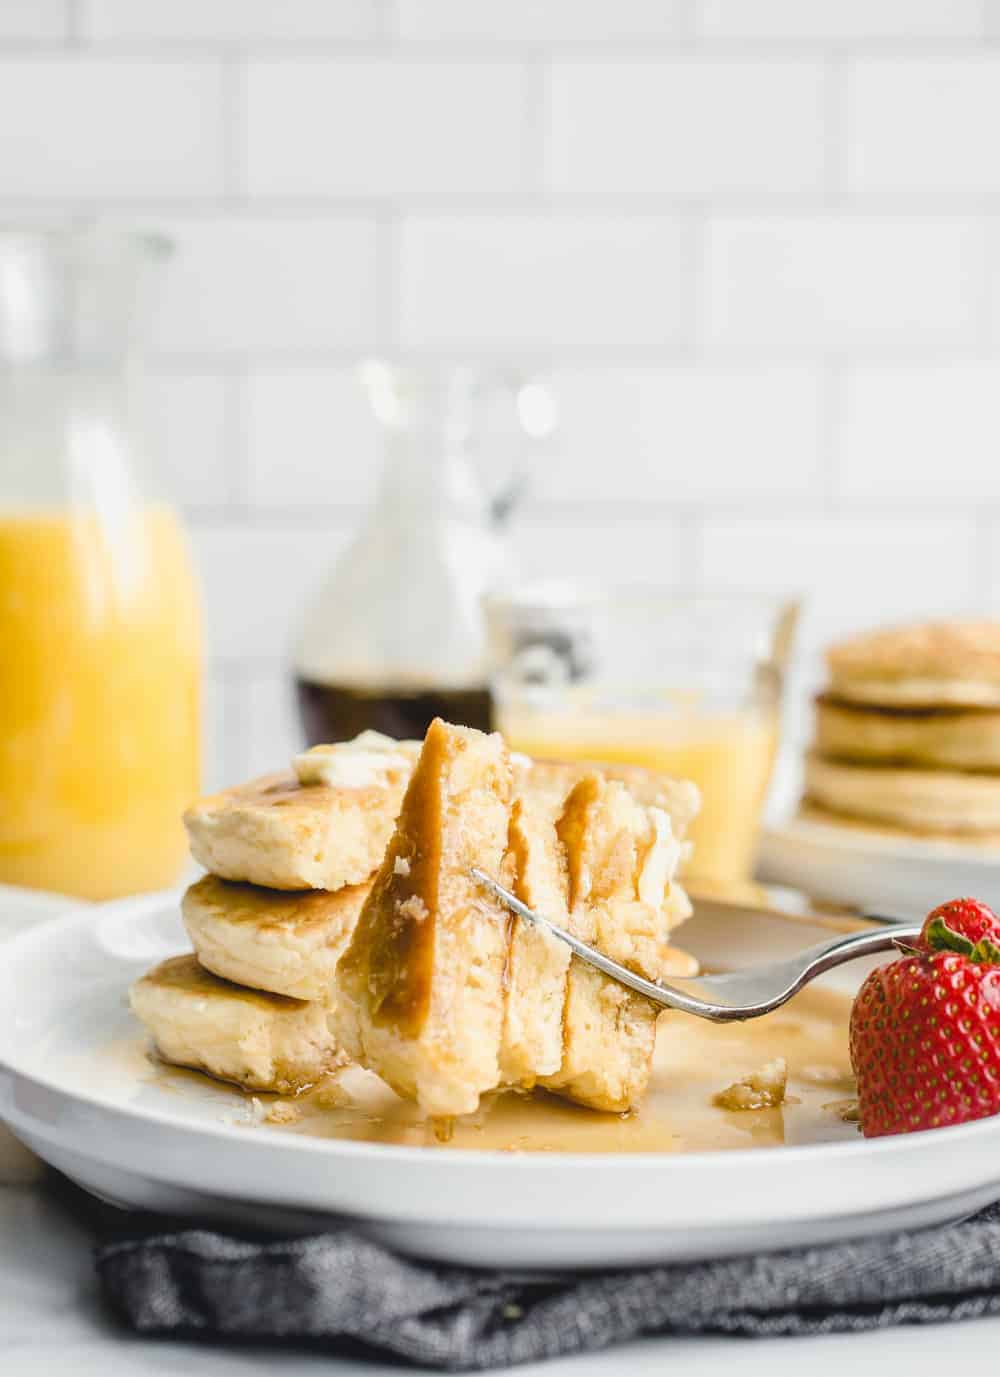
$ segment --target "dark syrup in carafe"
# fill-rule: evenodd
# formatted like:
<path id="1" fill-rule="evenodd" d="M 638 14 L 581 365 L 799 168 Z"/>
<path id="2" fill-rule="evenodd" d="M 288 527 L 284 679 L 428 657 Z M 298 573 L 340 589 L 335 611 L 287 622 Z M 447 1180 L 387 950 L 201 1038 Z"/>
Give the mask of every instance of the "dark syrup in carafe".
<path id="1" fill-rule="evenodd" d="M 488 731 L 493 728 L 489 689 L 472 687 L 463 688 L 405 687 L 397 685 L 364 687 L 320 683 L 297 675 L 296 682 L 299 710 L 308 745 L 352 739 L 364 730 L 373 730 L 397 739 L 422 739 L 431 721 L 438 716 L 449 722 Z"/>

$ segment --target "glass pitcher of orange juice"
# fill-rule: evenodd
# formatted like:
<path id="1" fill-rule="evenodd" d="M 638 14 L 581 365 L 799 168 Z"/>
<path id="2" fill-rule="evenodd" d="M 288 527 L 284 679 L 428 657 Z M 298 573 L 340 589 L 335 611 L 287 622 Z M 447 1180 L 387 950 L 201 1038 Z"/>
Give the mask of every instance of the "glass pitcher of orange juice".
<path id="1" fill-rule="evenodd" d="M 198 599 L 184 536 L 170 507 L 156 500 L 141 475 L 147 450 L 137 416 L 134 361 L 137 326 L 154 267 L 170 250 L 157 236 L 114 236 L 97 232 L 0 230 L 0 881 L 97 899 L 167 886 L 179 878 L 186 853 L 180 815 L 199 787 L 201 643 Z"/>
<path id="2" fill-rule="evenodd" d="M 797 616 L 796 604 L 766 597 L 714 596 L 680 597 L 666 590 L 647 587 L 626 588 L 554 582 L 524 587 L 486 602 L 495 666 L 493 681 L 494 722 L 514 748 L 539 758 L 637 764 L 696 782 L 702 794 L 701 810 L 692 827 L 693 853 L 684 871 L 687 877 L 728 888 L 751 879 L 759 818 L 778 745 L 783 674 L 790 655 Z"/>

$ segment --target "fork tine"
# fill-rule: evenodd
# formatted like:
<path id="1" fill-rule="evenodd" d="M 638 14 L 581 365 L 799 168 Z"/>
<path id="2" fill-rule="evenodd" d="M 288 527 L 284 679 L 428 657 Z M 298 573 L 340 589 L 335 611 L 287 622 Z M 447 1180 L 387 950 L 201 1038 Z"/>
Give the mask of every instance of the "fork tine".
<path id="1" fill-rule="evenodd" d="M 546 930 L 570 947 L 575 955 L 604 974 L 661 1006 L 680 1010 L 715 1021 L 725 1021 L 739 1016 L 668 985 L 651 982 L 611 959 L 597 949 L 526 905 L 512 893 L 478 868 L 472 867 L 469 874 L 513 913 L 536 926 Z"/>

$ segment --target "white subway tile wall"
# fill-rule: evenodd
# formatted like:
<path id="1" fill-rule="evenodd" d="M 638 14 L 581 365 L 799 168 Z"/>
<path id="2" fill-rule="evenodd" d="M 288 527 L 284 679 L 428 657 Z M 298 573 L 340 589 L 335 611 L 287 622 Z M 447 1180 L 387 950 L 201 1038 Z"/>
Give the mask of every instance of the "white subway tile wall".
<path id="1" fill-rule="evenodd" d="M 998 489 L 997 468 L 1000 458 L 1000 361 L 976 359 L 937 365 L 872 364 L 852 368 L 845 380 L 840 479 L 841 490 L 846 497 L 918 503 L 935 508 L 996 500 Z"/>
<path id="2" fill-rule="evenodd" d="M 885 515 L 835 514 L 823 516 L 804 508 L 780 515 L 709 516 L 705 519 L 699 575 L 713 586 L 775 593 L 796 592 L 806 599 L 803 634 L 807 648 L 816 649 L 832 637 L 870 623 L 873 616 L 902 617 L 917 610 L 928 615 L 947 613 L 965 600 L 975 576 L 974 519 L 958 516 L 900 516 L 887 521 Z"/>
<path id="3" fill-rule="evenodd" d="M 0 39 L 36 40 L 46 42 L 66 40 L 70 32 L 70 0 L 6 0 L 0 8 Z"/>
<path id="4" fill-rule="evenodd" d="M 204 215 L 173 216 L 169 210 L 144 212 L 142 224 L 155 224 L 175 240 L 177 252 L 165 284 L 151 342 L 153 357 L 216 360 L 273 358 L 371 350 L 376 340 L 377 232 L 374 216 L 351 213 L 296 216 L 286 211 L 274 216 L 227 208 L 223 215 L 211 209 Z"/>
<path id="5" fill-rule="evenodd" d="M 983 229 L 974 217 L 866 214 L 852 207 L 827 213 L 711 217 L 706 231 L 700 312 L 705 349 L 754 357 L 770 356 L 788 358 L 924 353 L 945 355 L 965 347 L 974 338 L 982 307 Z"/>
<path id="6" fill-rule="evenodd" d="M 398 35 L 408 41 L 479 39 L 490 43 L 517 40 L 550 43 L 573 42 L 604 43 L 610 40 L 639 40 L 674 36 L 684 32 L 680 16 L 686 0 L 541 0 L 506 0 L 501 4 L 491 4 L 483 0 L 397 0 Z"/>
<path id="7" fill-rule="evenodd" d="M 379 431 L 353 368 L 326 365 L 253 368 L 244 381 L 243 413 L 246 424 L 245 471 L 248 503 L 264 512 L 330 506 L 357 507 L 372 498 L 380 462 Z"/>
<path id="8" fill-rule="evenodd" d="M 981 35 L 983 22 L 983 0 L 696 0 L 699 29 L 708 36 L 733 38 L 845 40 L 961 37 L 975 39 Z"/>
<path id="9" fill-rule="evenodd" d="M 850 72 L 847 100 L 847 150 L 850 188 L 859 192 L 984 194 L 1000 192 L 1000 159 L 995 158 L 995 132 L 1000 123 L 1000 58 L 983 55 L 978 57 L 882 58 L 857 61 Z"/>
<path id="10" fill-rule="evenodd" d="M 819 191 L 824 180 L 824 68 L 819 60 L 679 57 L 670 59 L 616 60 L 591 57 L 554 61 L 550 76 L 550 135 L 549 182 L 554 193 L 615 193 L 708 196 L 727 193 L 806 193 Z"/>
<path id="11" fill-rule="evenodd" d="M 144 477 L 153 487 L 187 508 L 216 507 L 229 502 L 234 486 L 229 459 L 233 450 L 232 419 L 238 399 L 234 393 L 235 384 L 230 378 L 206 372 L 168 374 L 154 371 L 147 376 L 140 416 L 144 427 L 148 472 Z"/>
<path id="12" fill-rule="evenodd" d="M 224 188 L 224 120 L 222 71 L 219 62 L 194 58 L 186 62 L 141 58 L 126 62 L 100 57 L 32 55 L 0 58 L 0 183 L 6 196 L 25 198 L 76 198 L 90 202 L 113 197 L 218 197 Z"/>
<path id="13" fill-rule="evenodd" d="M 822 482 L 823 399 L 821 370 L 806 366 L 714 366 L 707 365 L 565 368 L 555 371 L 551 383 L 560 400 L 562 426 L 551 462 L 540 464 L 535 486 L 539 497 L 556 506 L 569 493 L 576 502 L 634 504 L 637 511 L 653 500 L 666 509 L 791 497 L 808 499 Z"/>
<path id="14" fill-rule="evenodd" d="M 676 217 L 548 210 L 526 214 L 519 211 L 465 215 L 405 215 L 399 232 L 398 329 L 402 348 L 413 352 L 544 357 L 659 355 L 677 350 L 683 338 L 684 262 L 680 223 Z"/>
<path id="15" fill-rule="evenodd" d="M 683 520 L 669 514 L 643 515 L 640 507 L 631 512 L 601 519 L 601 515 L 565 516 L 531 513 L 519 522 L 513 537 L 514 553 L 525 578 L 551 577 L 554 571 L 571 578 L 632 582 L 654 580 L 681 590 L 689 576 L 683 556 L 685 536 Z"/>
<path id="16" fill-rule="evenodd" d="M 225 666 L 244 663 L 259 667 L 262 663 L 287 664 L 290 660 L 299 618 L 329 564 L 346 547 L 346 528 L 329 522 L 269 521 L 264 524 L 231 519 L 199 521 L 193 532 L 195 550 L 205 583 L 207 627 L 214 659 Z"/>
<path id="17" fill-rule="evenodd" d="M 528 74 L 522 63 L 432 60 L 419 55 L 413 58 L 286 59 L 248 62 L 245 77 L 245 116 L 242 147 L 246 190 L 251 199 L 357 195 L 389 198 L 446 193 L 462 195 L 515 193 L 529 188 Z"/>
<path id="18" fill-rule="evenodd" d="M 151 342 L 150 446 L 162 485 L 185 509 L 205 587 L 209 637 L 207 782 L 213 784 L 282 763 L 298 740 L 286 665 L 305 603 L 354 528 L 377 480 L 382 444 L 352 372 L 358 359 L 377 352 L 501 361 L 546 370 L 561 401 L 561 431 L 542 456 L 511 543 L 524 571 L 660 580 L 681 589 L 754 587 L 801 592 L 809 599 L 800 684 L 815 678 L 817 651 L 830 635 L 886 618 L 1000 605 L 1000 0 L 342 0 L 0 0 L 0 219 L 96 215 L 114 225 L 160 226 L 177 240 Z"/>
<path id="19" fill-rule="evenodd" d="M 367 0 L 162 0 L 77 0 L 78 28 L 89 42 L 126 43 L 141 41 L 169 42 L 193 45 L 203 42 L 233 44 L 372 38 L 377 32 L 377 7 Z"/>

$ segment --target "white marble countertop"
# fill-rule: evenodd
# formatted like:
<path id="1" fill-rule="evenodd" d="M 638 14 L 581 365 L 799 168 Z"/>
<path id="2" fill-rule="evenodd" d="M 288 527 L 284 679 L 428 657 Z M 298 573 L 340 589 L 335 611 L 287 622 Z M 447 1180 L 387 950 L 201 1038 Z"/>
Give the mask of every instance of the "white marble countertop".
<path id="1" fill-rule="evenodd" d="M 135 1373 L 182 1374 L 186 1377 L 235 1377 L 239 1374 L 276 1373 L 283 1377 L 331 1372 L 344 1377 L 400 1377 L 400 1365 L 332 1359 L 324 1355 L 197 1345 L 136 1338 L 116 1327 L 100 1307 L 87 1235 L 35 1186 L 7 1186 L 0 1188 L 0 1365 L 4 1377 L 125 1377 Z M 642 1377 L 662 1374 L 666 1362 L 686 1377 L 713 1377 L 725 1370 L 747 1377 L 809 1374 L 813 1377 L 905 1373 L 911 1377 L 954 1371 L 965 1377 L 995 1376 L 1000 1345 L 1000 1318 L 954 1325 L 898 1328 L 872 1334 L 803 1339 L 751 1340 L 715 1338 L 655 1339 L 620 1347 L 602 1354 L 513 1369 L 524 1377 L 607 1377 L 616 1372 Z"/>

